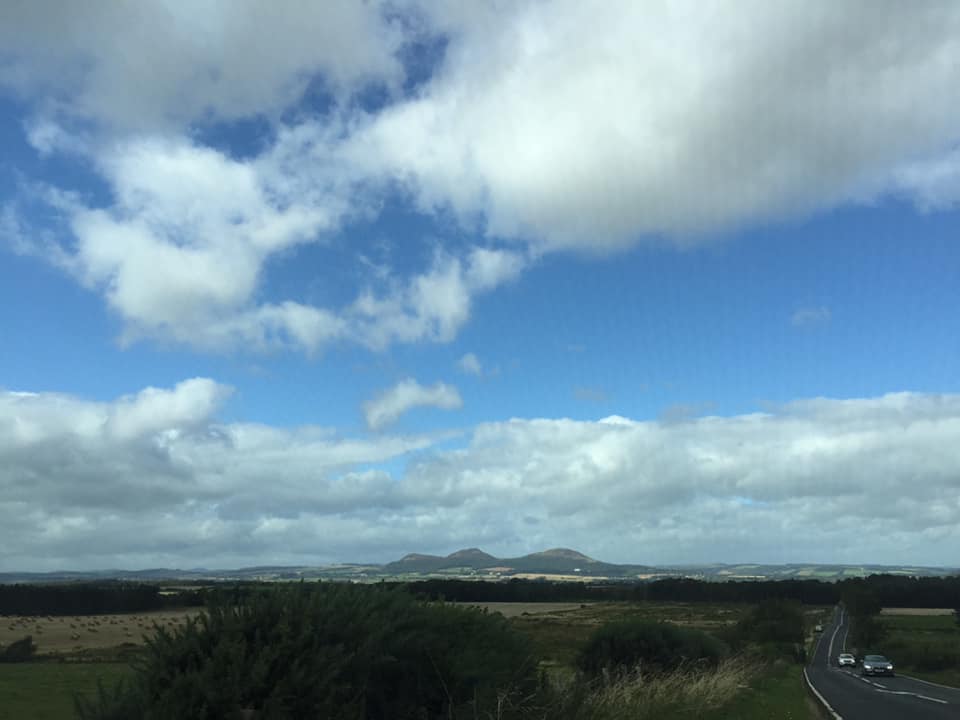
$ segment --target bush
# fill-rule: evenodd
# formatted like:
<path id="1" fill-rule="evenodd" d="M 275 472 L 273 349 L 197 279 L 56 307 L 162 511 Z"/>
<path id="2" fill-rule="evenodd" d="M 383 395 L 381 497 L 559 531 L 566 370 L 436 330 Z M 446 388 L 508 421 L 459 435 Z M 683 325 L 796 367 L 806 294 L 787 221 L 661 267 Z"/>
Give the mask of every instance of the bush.
<path id="1" fill-rule="evenodd" d="M 960 646 L 955 639 L 948 636 L 925 639 L 919 642 L 908 642 L 898 638 L 889 640 L 883 644 L 883 652 L 899 666 L 914 668 L 921 671 L 934 672 L 951 669 L 960 668 Z"/>
<path id="2" fill-rule="evenodd" d="M 772 659 L 787 657 L 798 662 L 805 661 L 805 625 L 804 616 L 800 606 L 797 602 L 774 599 L 764 601 L 757 605 L 740 621 L 732 632 L 738 637 L 738 645 L 747 648 L 761 658 Z"/>
<path id="3" fill-rule="evenodd" d="M 727 648 L 722 642 L 702 631 L 679 627 L 668 623 L 642 620 L 613 622 L 602 626 L 591 636 L 578 659 L 579 668 L 589 676 L 596 676 L 605 672 L 617 673 L 632 670 L 639 666 L 657 671 L 668 671 L 690 662 L 714 664 L 727 654 Z"/>
<path id="4" fill-rule="evenodd" d="M 0 652 L 0 662 L 10 663 L 19 662 L 26 662 L 33 658 L 37 646 L 33 643 L 32 636 L 29 635 L 19 640 L 15 641 L 9 645 Z"/>
<path id="5" fill-rule="evenodd" d="M 345 720 L 390 720 L 447 718 L 483 716 L 499 705 L 504 719 L 536 688 L 536 671 L 525 639 L 514 632 L 502 616 L 452 606 L 419 604 L 405 592 L 365 586 L 315 584 L 276 587 L 241 598 L 236 605 L 229 597 L 212 601 L 205 614 L 173 632 L 157 626 L 129 687 L 120 693 L 101 693 L 95 705 L 78 700 L 78 713 L 87 720 L 121 716 L 121 705 L 129 718 L 239 718 L 254 710 L 257 720 L 312 717 Z"/>
<path id="6" fill-rule="evenodd" d="M 739 623 L 739 630 L 743 636 L 752 642 L 762 644 L 803 644 L 805 637 L 803 612 L 797 602 L 779 600 L 769 600 L 761 603 L 751 610 Z"/>

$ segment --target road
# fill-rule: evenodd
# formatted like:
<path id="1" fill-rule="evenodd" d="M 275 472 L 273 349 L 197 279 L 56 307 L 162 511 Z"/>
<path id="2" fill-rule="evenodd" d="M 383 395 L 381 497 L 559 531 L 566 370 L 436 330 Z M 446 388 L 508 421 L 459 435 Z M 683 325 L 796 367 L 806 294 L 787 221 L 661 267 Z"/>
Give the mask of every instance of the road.
<path id="1" fill-rule="evenodd" d="M 818 641 L 811 664 L 807 669 L 807 676 L 814 689 L 823 697 L 833 710 L 835 720 L 959 720 L 960 716 L 960 689 L 948 688 L 908 677 L 861 677 L 858 669 L 836 667 L 836 657 L 844 650 L 849 627 L 848 615 L 839 607 L 830 625 L 826 626 Z M 895 664 L 897 658 L 890 658 Z"/>

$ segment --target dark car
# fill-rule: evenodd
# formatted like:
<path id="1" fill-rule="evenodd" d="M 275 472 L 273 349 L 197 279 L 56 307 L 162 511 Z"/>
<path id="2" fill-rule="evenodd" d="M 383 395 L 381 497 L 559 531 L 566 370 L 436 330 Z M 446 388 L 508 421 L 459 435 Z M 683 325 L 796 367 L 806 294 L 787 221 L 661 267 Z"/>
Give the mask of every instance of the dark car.
<path id="1" fill-rule="evenodd" d="M 863 659 L 861 670 L 861 675 L 884 675 L 895 676 L 893 664 L 885 657 L 881 655 L 866 655 Z"/>

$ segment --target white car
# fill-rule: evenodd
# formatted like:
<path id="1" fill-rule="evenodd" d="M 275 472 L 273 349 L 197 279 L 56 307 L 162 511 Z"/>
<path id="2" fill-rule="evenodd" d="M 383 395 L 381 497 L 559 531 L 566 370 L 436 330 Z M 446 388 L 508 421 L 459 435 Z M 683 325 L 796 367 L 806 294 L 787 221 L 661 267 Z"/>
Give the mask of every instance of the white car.
<path id="1" fill-rule="evenodd" d="M 838 666 L 843 667 L 848 666 L 853 667 L 856 665 L 856 661 L 855 656 L 849 653 L 843 653 L 838 656 Z"/>

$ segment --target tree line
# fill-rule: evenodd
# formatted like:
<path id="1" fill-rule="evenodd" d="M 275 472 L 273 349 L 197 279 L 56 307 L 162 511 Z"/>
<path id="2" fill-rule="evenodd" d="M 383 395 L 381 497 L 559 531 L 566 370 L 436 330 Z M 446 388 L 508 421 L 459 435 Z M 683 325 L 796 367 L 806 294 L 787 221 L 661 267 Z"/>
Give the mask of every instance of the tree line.
<path id="1" fill-rule="evenodd" d="M 793 601 L 808 605 L 831 605 L 854 593 L 867 593 L 882 606 L 960 608 L 960 576 L 924 577 L 875 575 L 868 577 L 829 582 L 812 579 L 733 581 L 720 582 L 686 578 L 671 578 L 633 583 L 619 582 L 556 582 L 514 579 L 500 582 L 450 579 L 434 579 L 412 582 L 381 582 L 380 586 L 399 589 L 423 599 L 465 602 L 579 602 L 626 601 L 737 603 L 757 603 L 769 600 Z M 235 603 L 263 584 L 257 583 L 226 583 L 162 593 L 160 585 L 114 581 L 92 583 L 32 584 L 0 585 L 0 615 L 73 615 L 142 612 L 170 607 L 202 606 L 211 595 L 220 595 Z"/>
<path id="2" fill-rule="evenodd" d="M 185 590 L 171 594 L 161 594 L 161 588 L 157 585 L 129 582 L 106 581 L 93 583 L 25 584 L 0 585 L 0 615 L 84 615 L 143 612 L 171 607 L 198 606 L 204 603 L 204 592 L 200 589 Z"/>

